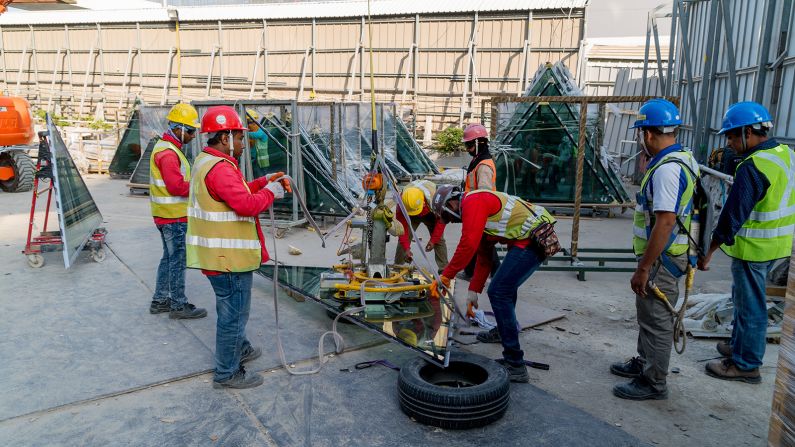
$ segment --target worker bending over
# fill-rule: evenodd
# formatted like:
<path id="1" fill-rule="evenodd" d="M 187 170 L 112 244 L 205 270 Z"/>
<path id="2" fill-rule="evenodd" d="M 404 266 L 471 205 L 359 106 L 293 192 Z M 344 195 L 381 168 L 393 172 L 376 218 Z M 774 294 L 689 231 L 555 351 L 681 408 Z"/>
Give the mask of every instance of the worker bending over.
<path id="1" fill-rule="evenodd" d="M 656 294 L 655 287 L 675 307 L 679 297 L 679 278 L 684 275 L 688 267 L 689 238 L 695 182 L 699 174 L 699 168 L 691 153 L 685 150 L 676 141 L 678 129 L 682 122 L 677 107 L 664 99 L 653 99 L 643 105 L 632 128 L 636 129 L 636 139 L 641 149 L 650 159 L 637 196 L 633 233 L 633 248 L 639 262 L 631 280 L 631 287 L 636 295 L 636 307 L 639 330 L 637 346 L 638 355 L 625 362 L 614 363 L 610 368 L 612 374 L 633 379 L 632 381 L 614 386 L 613 392 L 617 397 L 635 400 L 666 399 L 668 395 L 666 382 L 673 338 L 674 318 L 665 302 Z"/>
<path id="2" fill-rule="evenodd" d="M 444 238 L 445 225 L 431 210 L 429 205 L 437 189 L 435 183 L 425 180 L 417 180 L 408 184 L 403 191 L 401 197 L 409 218 L 408 218 L 415 233 L 421 222 L 427 227 L 430 234 L 430 239 L 424 248 L 426 252 L 434 251 L 436 264 L 439 272 L 447 266 L 448 260 L 446 242 Z M 414 259 L 410 248 L 411 240 L 409 231 L 404 231 L 399 237 L 395 257 L 395 264 L 401 264 Z M 396 218 L 404 228 L 408 228 L 408 223 L 399 206 L 396 213 Z"/>
<path id="3" fill-rule="evenodd" d="M 740 102 L 729 107 L 724 116 L 720 134 L 726 134 L 728 145 L 743 159 L 737 166 L 733 184 L 713 233 L 709 249 L 704 258 L 699 260 L 699 268 L 706 270 L 715 251 L 720 248 L 732 258 L 731 272 L 733 280 L 732 297 L 734 308 L 734 323 L 730 341 L 718 343 L 717 350 L 724 358 L 706 363 L 706 374 L 720 379 L 758 383 L 762 381 L 759 371 L 765 351 L 768 320 L 765 279 L 775 260 L 791 257 L 795 224 L 795 155 L 790 148 L 767 136 L 774 121 L 767 109 L 760 104 L 752 102 Z"/>
<path id="4" fill-rule="evenodd" d="M 261 349 L 252 347 L 245 334 L 250 308 L 253 271 L 269 259 L 259 221 L 257 216 L 271 206 L 275 199 L 284 198 L 286 179 L 277 180 L 281 173 L 271 176 L 272 182 L 264 176 L 246 184 L 236 159 L 242 154 L 245 128 L 235 110 L 228 106 L 209 107 L 202 119 L 201 132 L 211 134 L 205 148 L 196 159 L 191 179 L 188 216 L 187 251 L 187 267 L 200 269 L 207 276 L 215 293 L 217 318 L 214 388 L 248 388 L 260 385 L 263 381 L 262 376 L 247 374 L 242 364 L 261 356 Z"/>
<path id="5" fill-rule="evenodd" d="M 156 286 L 150 307 L 150 313 L 155 314 L 169 312 L 170 319 L 192 319 L 205 317 L 207 313 L 205 309 L 199 308 L 188 302 L 185 293 L 185 238 L 187 227 L 187 203 L 189 192 L 191 167 L 183 151 L 183 147 L 192 141 L 199 126 L 198 113 L 190 104 L 180 103 L 172 107 L 167 116 L 168 128 L 154 146 L 149 160 L 150 168 L 149 192 L 151 213 L 161 237 L 163 252 L 157 271 Z"/>
<path id="6" fill-rule="evenodd" d="M 442 273 L 440 279 L 445 288 L 449 287 L 450 279 L 463 269 L 472 257 L 476 256 L 476 268 L 469 286 L 467 301 L 474 308 L 478 308 L 478 294 L 482 292 L 491 267 L 492 255 L 496 243 L 508 244 L 508 251 L 488 288 L 488 294 L 497 324 L 497 328 L 479 333 L 477 337 L 481 342 L 503 343 L 503 359 L 498 361 L 508 370 L 512 382 L 528 382 L 529 378 L 519 341 L 519 332 L 515 311 L 518 289 L 538 268 L 545 258 L 544 251 L 531 236 L 536 228 L 545 223 L 553 224 L 555 220 L 544 208 L 528 203 L 517 197 L 500 192 L 477 190 L 463 194 L 458 187 L 440 186 L 433 199 L 432 210 L 445 223 L 462 222 L 462 235 L 452 259 Z M 435 280 L 431 288 L 431 297 L 440 295 L 440 285 Z"/>

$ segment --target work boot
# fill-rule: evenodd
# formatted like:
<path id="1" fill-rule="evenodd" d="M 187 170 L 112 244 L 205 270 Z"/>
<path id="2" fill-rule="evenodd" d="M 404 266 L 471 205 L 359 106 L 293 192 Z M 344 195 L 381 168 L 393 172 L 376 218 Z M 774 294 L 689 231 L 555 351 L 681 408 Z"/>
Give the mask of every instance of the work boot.
<path id="1" fill-rule="evenodd" d="M 503 359 L 497 359 L 496 362 L 500 364 L 507 371 L 509 375 L 509 381 L 517 383 L 528 383 L 530 378 L 529 374 L 525 365 L 519 365 L 519 366 L 510 364 L 507 360 Z"/>
<path id="2" fill-rule="evenodd" d="M 647 380 L 642 377 L 638 377 L 627 383 L 615 385 L 613 389 L 613 394 L 619 398 L 631 400 L 662 400 L 667 399 L 668 395 L 667 388 L 661 391 L 656 390 L 649 384 Z"/>
<path id="3" fill-rule="evenodd" d="M 258 358 L 263 354 L 261 348 L 256 348 L 252 346 L 248 346 L 248 347 L 242 354 L 240 364 L 247 362 L 252 361 Z"/>
<path id="4" fill-rule="evenodd" d="M 731 358 L 733 349 L 730 343 L 726 341 L 719 341 L 716 346 L 717 351 L 723 356 L 726 357 Z"/>
<path id="5" fill-rule="evenodd" d="M 153 300 L 150 305 L 149 310 L 150 314 L 157 314 L 171 311 L 170 310 L 170 304 L 168 300 L 162 302 Z"/>
<path id="6" fill-rule="evenodd" d="M 260 385 L 265 381 L 260 374 L 246 374 L 245 369 L 241 366 L 239 370 L 232 376 L 228 379 L 220 382 L 216 381 L 213 381 L 213 388 L 218 389 L 226 388 L 239 389 L 252 388 Z"/>
<path id="7" fill-rule="evenodd" d="M 195 305 L 186 302 L 182 308 L 178 309 L 170 309 L 169 319 L 195 319 L 202 318 L 207 316 L 207 311 L 202 308 L 196 308 Z"/>
<path id="8" fill-rule="evenodd" d="M 610 372 L 615 375 L 628 378 L 635 378 L 640 376 L 642 372 L 642 363 L 639 357 L 634 357 L 626 361 L 614 363 L 610 367 Z"/>
<path id="9" fill-rule="evenodd" d="M 496 327 L 486 331 L 482 331 L 477 334 L 476 339 L 483 343 L 501 343 L 501 338 L 498 331 Z"/>
<path id="10" fill-rule="evenodd" d="M 761 376 L 758 368 L 747 371 L 740 370 L 731 358 L 727 358 L 723 359 L 719 359 L 708 362 L 705 367 L 707 375 L 723 380 L 738 381 L 742 381 L 747 383 L 756 384 L 761 383 Z"/>

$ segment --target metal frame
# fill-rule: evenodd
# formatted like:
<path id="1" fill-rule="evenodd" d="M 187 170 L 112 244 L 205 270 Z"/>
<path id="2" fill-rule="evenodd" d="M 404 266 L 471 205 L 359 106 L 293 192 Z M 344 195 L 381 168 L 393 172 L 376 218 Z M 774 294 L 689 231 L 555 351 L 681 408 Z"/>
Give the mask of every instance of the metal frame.
<path id="1" fill-rule="evenodd" d="M 528 96 L 518 97 L 505 95 L 493 97 L 487 100 L 491 105 L 491 135 L 497 135 L 498 112 L 497 103 L 552 103 L 579 104 L 581 112 L 579 116 L 579 136 L 577 156 L 577 166 L 575 186 L 575 192 L 574 213 L 572 227 L 572 237 L 570 251 L 572 258 L 572 265 L 574 266 L 578 254 L 579 236 L 579 231 L 582 203 L 583 174 L 585 162 L 586 128 L 586 117 L 587 113 L 583 113 L 589 104 L 627 103 L 636 102 L 642 102 L 659 97 L 647 96 Z M 679 104 L 679 97 L 667 97 L 667 99 L 675 104 Z"/>

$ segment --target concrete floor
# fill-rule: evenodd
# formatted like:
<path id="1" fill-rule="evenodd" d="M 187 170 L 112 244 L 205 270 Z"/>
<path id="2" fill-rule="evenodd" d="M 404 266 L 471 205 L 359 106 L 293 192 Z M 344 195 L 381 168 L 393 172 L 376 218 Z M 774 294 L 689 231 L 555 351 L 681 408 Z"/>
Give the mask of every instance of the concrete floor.
<path id="1" fill-rule="evenodd" d="M 551 364 L 550 371 L 531 370 L 532 384 L 512 386 L 512 403 L 504 419 L 484 429 L 454 432 L 416 425 L 399 411 L 395 393 L 396 373 L 380 366 L 351 373 L 339 371 L 360 361 L 385 358 L 400 364 L 414 355 L 356 327 L 342 326 L 348 351 L 331 359 L 319 375 L 294 378 L 283 371 L 275 351 L 270 282 L 256 276 L 248 337 L 264 348 L 264 355 L 247 368 L 264 375 L 266 382 L 261 388 L 236 392 L 214 390 L 210 387 L 215 324 L 214 297 L 207 281 L 198 272 L 189 271 L 186 279 L 188 299 L 211 313 L 206 319 L 184 322 L 147 314 L 161 244 L 148 212 L 148 199 L 128 196 L 125 182 L 89 175 L 86 180 L 105 218 L 111 254 L 99 265 L 82 256 L 69 272 L 63 269 L 60 253 L 46 254 L 47 265 L 38 271 L 29 268 L 21 252 L 24 242 L 30 194 L 0 194 L 0 304 L 4 313 L 0 327 L 0 377 L 0 444 L 5 445 L 369 445 L 552 445 L 765 445 L 778 346 L 768 345 L 761 385 L 722 382 L 703 374 L 704 360 L 715 357 L 714 342 L 690 339 L 684 356 L 673 354 L 669 401 L 628 402 L 612 397 L 611 387 L 622 379 L 608 374 L 609 363 L 633 355 L 637 331 L 628 273 L 590 274 L 584 283 L 565 272 L 538 272 L 521 288 L 520 299 L 567 313 L 567 318 L 520 335 L 527 358 Z M 321 307 L 280 296 L 283 334 L 289 360 L 299 368 L 312 366 L 317 360 L 317 339 L 330 325 Z M 297 228 L 277 242 L 280 260 L 289 264 L 325 265 L 335 260 L 338 236 L 321 249 L 316 235 Z M 610 219 L 585 219 L 582 223 L 581 247 L 628 247 L 632 224 L 628 215 Z M 716 258 L 711 271 L 697 275 L 696 291 L 729 291 L 730 283 L 727 258 Z M 476 344 L 465 348 L 496 358 L 500 354 L 497 346 Z M 557 227 L 564 242 L 569 242 L 571 221 L 563 217 Z M 446 235 L 451 255 L 461 228 L 450 226 Z M 303 249 L 303 256 L 287 255 L 288 244 Z"/>

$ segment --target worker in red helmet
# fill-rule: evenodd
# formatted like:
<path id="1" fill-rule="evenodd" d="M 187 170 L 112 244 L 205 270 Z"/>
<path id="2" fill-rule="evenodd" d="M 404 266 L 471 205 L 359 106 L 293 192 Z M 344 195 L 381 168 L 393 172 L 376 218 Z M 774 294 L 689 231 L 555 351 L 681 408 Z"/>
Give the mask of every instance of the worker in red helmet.
<path id="1" fill-rule="evenodd" d="M 237 158 L 243 153 L 245 128 L 234 108 L 227 106 L 215 106 L 208 109 L 202 118 L 201 132 L 210 135 L 205 148 L 197 157 L 193 165 L 188 205 L 187 250 L 187 267 L 201 269 L 211 283 L 216 296 L 216 310 L 217 314 L 214 388 L 250 388 L 263 384 L 263 378 L 256 374 L 246 374 L 242 364 L 261 356 L 261 349 L 253 347 L 246 337 L 246 326 L 250 310 L 253 271 L 269 259 L 258 215 L 268 209 L 275 200 L 283 198 L 290 185 L 282 172 L 264 176 L 247 183 L 239 169 Z"/>
<path id="2" fill-rule="evenodd" d="M 463 186 L 464 192 L 468 192 L 481 189 L 485 190 L 496 191 L 496 167 L 489 150 L 488 130 L 482 124 L 470 124 L 464 129 L 463 142 L 466 150 L 473 157 L 467 168 Z M 476 255 L 468 264 L 457 276 L 460 279 L 470 281 L 474 273 L 476 261 Z M 500 263 L 499 258 L 495 248 L 492 254 L 492 276 L 498 270 Z"/>

